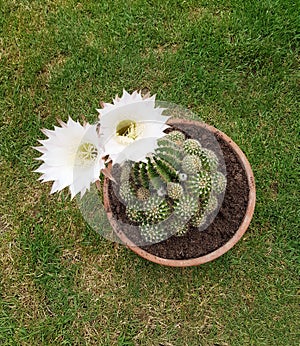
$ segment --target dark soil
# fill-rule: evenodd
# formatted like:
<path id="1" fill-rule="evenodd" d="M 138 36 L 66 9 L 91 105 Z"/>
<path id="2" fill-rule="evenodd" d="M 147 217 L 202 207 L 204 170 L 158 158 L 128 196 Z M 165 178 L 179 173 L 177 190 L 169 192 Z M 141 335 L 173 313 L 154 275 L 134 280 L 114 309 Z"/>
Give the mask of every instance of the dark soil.
<path id="1" fill-rule="evenodd" d="M 224 245 L 235 234 L 243 220 L 245 215 L 248 203 L 249 187 L 245 171 L 236 154 L 226 142 L 216 134 L 216 138 L 222 151 L 225 163 L 227 174 L 227 185 L 223 202 L 217 215 L 212 223 L 203 231 L 198 231 L 197 228 L 190 227 L 188 232 L 183 236 L 173 236 L 159 243 L 141 247 L 148 252 L 162 258 L 173 259 L 187 259 L 200 257 L 210 253 Z M 140 238 L 136 231 L 136 227 L 130 227 L 130 221 L 126 218 L 125 211 L 125 207 L 114 194 L 113 183 L 109 182 L 110 186 L 109 191 L 110 202 L 113 213 L 119 224 L 123 222 L 122 231 L 134 242 Z M 187 133 L 189 137 L 197 138 L 201 141 L 207 137 L 211 137 L 207 130 L 200 129 L 200 134 L 195 127 L 185 124 L 179 128 Z"/>

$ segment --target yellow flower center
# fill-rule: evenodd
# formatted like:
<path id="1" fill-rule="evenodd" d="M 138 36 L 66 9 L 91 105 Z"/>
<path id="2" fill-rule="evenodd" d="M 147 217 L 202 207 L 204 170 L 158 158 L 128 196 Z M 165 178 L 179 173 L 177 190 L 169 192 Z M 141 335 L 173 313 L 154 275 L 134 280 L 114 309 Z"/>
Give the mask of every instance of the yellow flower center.
<path id="1" fill-rule="evenodd" d="M 124 144 L 129 144 L 136 140 L 141 134 L 143 130 L 143 125 L 135 122 L 136 121 L 130 120 L 123 120 L 118 124 L 116 128 L 116 132 L 117 138 L 119 143 Z"/>
<path id="2" fill-rule="evenodd" d="M 76 165 L 83 166 L 87 166 L 92 164 L 96 159 L 98 155 L 98 151 L 94 144 L 87 142 L 82 144 L 78 147 L 78 149 L 76 155 L 76 159 L 75 161 Z"/>

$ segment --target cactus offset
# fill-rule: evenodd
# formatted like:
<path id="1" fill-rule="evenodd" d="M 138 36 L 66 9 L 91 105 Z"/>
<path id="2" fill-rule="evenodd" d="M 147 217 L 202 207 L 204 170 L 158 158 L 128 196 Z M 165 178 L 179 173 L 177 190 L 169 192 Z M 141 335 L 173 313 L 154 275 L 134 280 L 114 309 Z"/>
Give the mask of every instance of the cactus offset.
<path id="1" fill-rule="evenodd" d="M 122 199 L 127 203 L 129 203 L 133 198 L 134 200 L 134 191 L 131 186 L 130 182 L 126 180 L 127 181 L 122 181 L 119 190 L 119 194 Z"/>
<path id="2" fill-rule="evenodd" d="M 201 156 L 202 154 L 202 158 L 208 165 L 210 170 L 212 171 L 216 171 L 218 164 L 218 159 L 215 153 L 211 150 L 204 148 L 202 150 Z"/>
<path id="3" fill-rule="evenodd" d="M 167 185 L 167 193 L 170 198 L 174 200 L 180 199 L 184 193 L 184 190 L 181 184 L 177 183 L 169 182 Z"/>
<path id="4" fill-rule="evenodd" d="M 183 144 L 184 140 L 185 140 L 185 136 L 182 132 L 178 131 L 175 130 L 175 131 L 170 132 L 166 137 L 173 142 L 179 145 Z"/>
<path id="5" fill-rule="evenodd" d="M 197 155 L 201 152 L 202 148 L 202 147 L 199 141 L 195 139 L 188 139 L 184 141 L 183 146 L 184 151 L 188 154 L 193 155 L 193 154 Z"/>
<path id="6" fill-rule="evenodd" d="M 202 167 L 202 163 L 200 158 L 199 157 L 199 156 L 193 154 L 189 154 L 185 156 L 182 161 L 182 168 L 185 173 L 190 174 L 194 174 L 201 171 Z"/>
<path id="7" fill-rule="evenodd" d="M 221 193 L 225 191 L 227 182 L 226 177 L 220 172 L 215 172 L 212 176 L 212 184 L 213 190 L 217 193 Z"/>
<path id="8" fill-rule="evenodd" d="M 187 221 L 191 219 L 193 215 L 194 216 L 198 209 L 198 203 L 197 199 L 194 198 L 194 196 L 188 194 L 183 196 L 179 200 L 175 202 L 175 206 L 174 211 L 175 215 L 182 219 L 183 220 Z"/>
<path id="9" fill-rule="evenodd" d="M 211 177 L 210 173 L 206 171 L 202 171 L 195 175 L 192 175 L 186 184 L 189 191 L 194 192 L 199 196 L 203 197 L 209 194 L 211 190 Z"/>
<path id="10" fill-rule="evenodd" d="M 140 226 L 140 230 L 142 238 L 147 242 L 154 243 L 159 242 L 165 239 L 166 237 L 166 233 L 163 228 L 156 224 L 143 224 Z"/>
<path id="11" fill-rule="evenodd" d="M 134 222 L 140 223 L 144 220 L 144 216 L 142 211 L 141 206 L 139 203 L 133 203 L 135 204 L 128 205 L 126 208 L 126 214 L 129 219 Z"/>
<path id="12" fill-rule="evenodd" d="M 144 204 L 144 214 L 145 218 L 148 223 L 157 223 L 163 220 L 168 216 L 169 216 L 170 210 L 168 205 L 166 201 L 162 198 L 158 196 L 152 195 Z"/>

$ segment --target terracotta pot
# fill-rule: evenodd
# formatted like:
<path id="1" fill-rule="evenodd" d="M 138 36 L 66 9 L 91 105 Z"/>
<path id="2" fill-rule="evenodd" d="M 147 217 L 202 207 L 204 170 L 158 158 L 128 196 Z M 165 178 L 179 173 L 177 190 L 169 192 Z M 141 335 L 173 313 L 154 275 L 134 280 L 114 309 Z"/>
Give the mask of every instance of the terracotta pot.
<path id="1" fill-rule="evenodd" d="M 225 141 L 237 155 L 241 164 L 244 168 L 247 177 L 249 188 L 248 204 L 244 218 L 238 229 L 232 238 L 231 238 L 222 246 L 209 254 L 195 258 L 182 260 L 161 258 L 149 253 L 137 246 L 130 240 L 127 237 L 119 228 L 113 216 L 108 195 L 108 179 L 105 179 L 103 187 L 104 201 L 104 206 L 111 225 L 120 239 L 127 247 L 140 256 L 155 263 L 168 266 L 179 267 L 196 266 L 213 260 L 221 256 L 234 246 L 241 238 L 246 231 L 249 225 L 253 215 L 255 206 L 256 192 L 253 172 L 249 163 L 245 155 L 234 141 L 226 135 L 212 126 L 199 122 L 191 120 L 175 119 L 170 119 L 168 122 L 169 125 L 179 126 L 184 123 L 195 126 L 200 126 L 217 135 Z"/>

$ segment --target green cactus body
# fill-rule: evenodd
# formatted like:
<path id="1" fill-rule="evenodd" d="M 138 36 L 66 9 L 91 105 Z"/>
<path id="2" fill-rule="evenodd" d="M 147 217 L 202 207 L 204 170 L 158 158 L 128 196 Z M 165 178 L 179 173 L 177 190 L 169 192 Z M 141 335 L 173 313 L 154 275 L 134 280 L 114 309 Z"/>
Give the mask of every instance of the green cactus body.
<path id="1" fill-rule="evenodd" d="M 141 208 L 141 205 L 137 204 L 139 203 L 135 203 L 131 205 L 126 207 L 126 214 L 129 219 L 134 222 L 140 223 L 143 222 L 144 218 L 144 215 Z"/>
<path id="2" fill-rule="evenodd" d="M 227 182 L 226 177 L 220 172 L 215 172 L 212 176 L 212 181 L 213 191 L 214 191 L 219 194 L 224 192 L 226 190 L 226 186 Z"/>
<path id="3" fill-rule="evenodd" d="M 155 224 L 144 224 L 140 226 L 140 230 L 142 238 L 147 242 L 152 243 L 156 243 L 166 239 L 166 233 L 163 228 Z"/>
<path id="4" fill-rule="evenodd" d="M 218 206 L 218 201 L 216 196 L 212 194 L 209 197 L 208 202 L 206 206 L 205 210 L 207 214 L 210 213 L 212 213 Z"/>
<path id="5" fill-rule="evenodd" d="M 174 169 L 177 170 L 179 169 L 181 160 L 182 158 L 183 151 L 182 147 L 178 145 L 174 142 L 170 140 L 168 140 L 167 136 L 164 138 L 158 141 L 158 147 L 155 152 L 155 156 L 156 156 L 167 162 L 169 164 L 171 164 Z"/>
<path id="6" fill-rule="evenodd" d="M 128 203 L 134 199 L 134 192 L 131 186 L 129 181 L 123 181 L 125 182 L 121 182 L 121 184 L 119 190 L 120 197 L 126 202 Z"/>
<path id="7" fill-rule="evenodd" d="M 183 146 L 184 151 L 188 154 L 193 155 L 197 155 L 201 152 L 202 148 L 202 147 L 199 141 L 195 139 L 188 139 L 184 141 Z"/>
<path id="8" fill-rule="evenodd" d="M 185 135 L 181 132 L 176 130 L 171 132 L 166 136 L 166 137 L 173 142 L 174 142 L 178 145 L 182 145 L 185 139 Z"/>
<path id="9" fill-rule="evenodd" d="M 156 169 L 155 165 L 148 159 L 147 166 L 147 173 L 149 181 L 149 182 L 155 189 L 159 189 L 163 184 L 163 182 L 159 174 Z"/>
<path id="10" fill-rule="evenodd" d="M 166 183 L 171 181 L 177 177 L 177 173 L 175 169 L 170 164 L 163 160 L 157 159 L 154 155 L 153 160 L 154 166 L 156 167 L 157 171 L 160 176 Z"/>
<path id="11" fill-rule="evenodd" d="M 197 174 L 190 177 L 186 184 L 188 189 L 191 193 L 196 193 L 198 196 L 203 197 L 210 193 L 211 189 L 211 176 L 209 172 L 205 171 L 202 171 Z"/>
<path id="12" fill-rule="evenodd" d="M 128 181 L 130 177 L 131 169 L 131 165 L 128 161 L 128 163 L 126 163 L 121 167 L 121 171 L 120 180 L 121 182 L 126 181 Z"/>
<path id="13" fill-rule="evenodd" d="M 203 147 L 201 155 L 205 163 L 207 162 L 209 170 L 212 171 L 216 171 L 219 163 L 218 159 L 216 155 L 213 151 Z"/>
<path id="14" fill-rule="evenodd" d="M 155 154 L 159 156 L 159 155 L 163 154 L 161 155 L 167 154 L 173 156 L 177 158 L 177 160 L 181 160 L 181 158 L 184 153 L 181 147 L 175 147 L 161 146 L 163 147 L 159 147 L 156 151 Z"/>
<path id="15" fill-rule="evenodd" d="M 139 180 L 142 186 L 146 189 L 150 188 L 149 187 L 149 181 L 147 171 L 147 164 L 143 162 L 140 165 L 139 176 Z"/>
<path id="16" fill-rule="evenodd" d="M 195 227 L 199 228 L 203 226 L 207 220 L 206 214 L 205 214 L 202 209 L 201 211 L 198 211 L 194 216 L 191 221 L 191 225 L 194 227 Z"/>
<path id="17" fill-rule="evenodd" d="M 198 201 L 191 195 L 184 195 L 179 200 L 175 201 L 174 214 L 178 217 L 185 221 L 189 220 L 197 212 L 198 208 Z"/>
<path id="18" fill-rule="evenodd" d="M 196 155 L 192 154 L 189 154 L 184 157 L 182 161 L 182 169 L 185 173 L 190 174 L 194 174 L 201 171 L 202 167 L 202 163 L 200 158 Z"/>
<path id="19" fill-rule="evenodd" d="M 179 219 L 177 219 L 172 223 L 173 231 L 175 230 L 175 236 L 180 237 L 185 235 L 188 231 L 189 230 L 188 223 L 183 221 Z"/>
<path id="20" fill-rule="evenodd" d="M 188 229 L 188 227 L 186 224 L 185 226 L 179 227 L 178 228 L 176 234 L 175 232 L 175 236 L 179 237 L 183 236 L 187 233 Z"/>
<path id="21" fill-rule="evenodd" d="M 177 150 L 182 150 L 180 146 L 178 145 L 173 141 L 167 138 L 169 137 L 167 136 L 164 137 L 158 140 L 157 145 L 158 143 L 158 148 L 160 149 L 164 148 L 166 150 L 170 149 Z"/>
<path id="22" fill-rule="evenodd" d="M 181 159 L 178 155 L 176 156 L 171 154 L 167 152 L 161 151 L 163 152 L 159 151 L 156 154 L 157 157 L 173 167 L 174 168 L 172 169 L 179 170 L 181 166 Z"/>
<path id="23" fill-rule="evenodd" d="M 130 177 L 132 182 L 134 186 L 139 187 L 137 186 L 141 185 L 140 176 L 140 162 L 135 162 L 132 167 Z"/>

